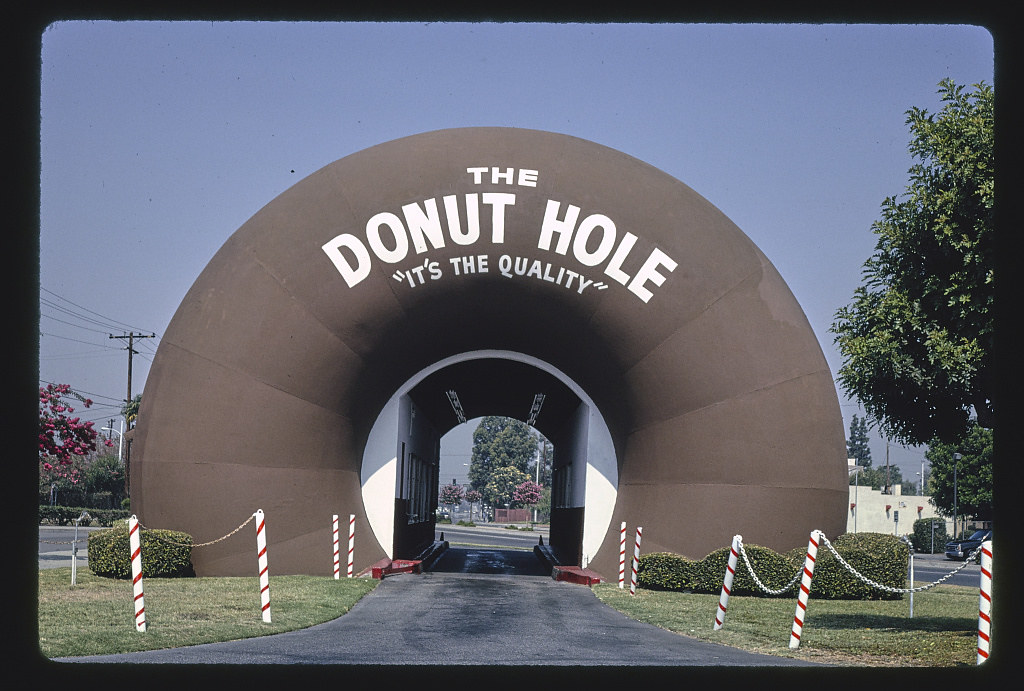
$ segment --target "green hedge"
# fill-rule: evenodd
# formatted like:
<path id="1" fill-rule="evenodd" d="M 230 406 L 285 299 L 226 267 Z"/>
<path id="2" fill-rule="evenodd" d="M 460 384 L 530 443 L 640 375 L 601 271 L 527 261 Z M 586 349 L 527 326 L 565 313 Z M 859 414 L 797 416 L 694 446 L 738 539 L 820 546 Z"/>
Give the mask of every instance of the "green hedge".
<path id="1" fill-rule="evenodd" d="M 96 524 L 103 527 L 110 527 L 120 520 L 126 520 L 131 516 L 130 512 L 122 509 L 103 509 L 76 507 L 40 505 L 38 515 L 40 524 L 45 522 L 62 526 L 73 525 L 74 521 L 80 517 L 83 511 L 88 513 L 92 520 L 84 520 L 80 525 L 85 526 Z"/>
<path id="2" fill-rule="evenodd" d="M 836 550 L 851 567 L 864 576 L 882 585 L 894 588 L 906 588 L 909 556 L 909 547 L 895 536 L 881 533 L 846 533 L 831 541 Z M 890 600 L 902 598 L 902 594 L 888 592 L 869 585 L 853 574 L 839 562 L 828 548 L 823 543 L 818 550 L 813 576 L 810 595 L 831 599 Z"/>
<path id="3" fill-rule="evenodd" d="M 642 555 L 638 561 L 637 586 L 654 590 L 670 590 L 720 594 L 730 553 L 730 547 L 724 547 L 709 554 L 700 560 L 693 560 L 680 555 L 662 552 Z M 831 542 L 846 562 L 863 575 L 880 584 L 899 589 L 905 588 L 909 551 L 907 545 L 894 536 L 875 533 L 843 534 Z M 843 567 L 825 545 L 821 544 L 818 549 L 810 595 L 827 599 L 900 599 L 902 595 L 881 590 L 866 584 Z M 744 544 L 744 549 L 759 579 L 768 589 L 778 590 L 790 583 L 803 566 L 806 554 L 806 545 L 782 554 L 758 545 Z M 731 590 L 732 594 L 770 597 L 795 597 L 798 584 L 778 595 L 769 595 L 758 587 L 747 569 L 744 559 L 740 555 Z"/>
<path id="4" fill-rule="evenodd" d="M 910 537 L 917 553 L 944 553 L 946 542 L 950 539 L 947 533 L 945 520 L 941 518 L 925 518 L 915 520 L 913 526 L 913 533 Z"/>
<path id="5" fill-rule="evenodd" d="M 142 577 L 190 577 L 195 575 L 191 561 L 192 537 L 186 533 L 174 531 L 142 529 L 140 535 L 142 570 Z M 90 569 L 99 576 L 129 580 L 131 576 L 131 557 L 128 527 L 124 523 L 109 529 L 90 533 L 88 544 L 88 564 Z"/>

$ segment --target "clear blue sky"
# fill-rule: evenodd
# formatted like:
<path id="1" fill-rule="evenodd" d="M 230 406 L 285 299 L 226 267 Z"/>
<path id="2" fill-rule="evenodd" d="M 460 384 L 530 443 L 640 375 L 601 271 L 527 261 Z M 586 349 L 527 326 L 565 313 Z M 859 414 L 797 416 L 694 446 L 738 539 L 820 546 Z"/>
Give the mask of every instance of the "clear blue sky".
<path id="1" fill-rule="evenodd" d="M 623 151 L 685 182 L 731 218 L 774 262 L 807 314 L 834 374 L 842 363 L 828 330 L 836 310 L 849 302 L 876 241 L 870 229 L 884 198 L 904 193 L 910 164 L 905 112 L 912 105 L 938 111 L 937 82 L 948 77 L 961 84 L 994 83 L 993 40 L 985 28 L 957 25 L 365 23 L 71 21 L 53 24 L 41 37 L 40 382 L 66 383 L 97 401 L 84 416 L 105 423 L 116 414 L 128 386 L 125 343 L 108 337 L 133 331 L 157 334 L 137 343 L 132 390 L 141 393 L 160 337 L 192 283 L 231 233 L 282 191 L 325 165 L 369 146 L 424 131 L 463 126 L 512 126 L 566 133 Z M 924 450 L 891 447 L 890 458 L 911 479 L 919 472 Z M 872 451 L 876 465 L 885 461 L 885 442 L 874 433 Z M 858 406 L 840 395 L 846 429 Z M 458 477 L 459 459 L 445 461 Z"/>

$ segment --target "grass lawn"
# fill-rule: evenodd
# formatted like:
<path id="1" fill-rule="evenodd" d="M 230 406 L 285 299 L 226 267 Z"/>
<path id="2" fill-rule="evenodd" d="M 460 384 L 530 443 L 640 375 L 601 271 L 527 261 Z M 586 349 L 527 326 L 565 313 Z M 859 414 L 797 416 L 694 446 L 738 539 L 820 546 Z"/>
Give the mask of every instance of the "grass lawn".
<path id="1" fill-rule="evenodd" d="M 71 586 L 70 567 L 39 570 L 39 645 L 42 655 L 52 658 L 139 651 L 249 638 L 299 629 L 328 621 L 342 615 L 380 582 L 374 579 L 301 576 L 274 576 L 270 582 L 272 624 L 261 621 L 258 577 L 144 579 L 144 599 L 147 627 L 145 632 L 135 631 L 132 585 L 130 581 L 97 577 L 88 569 L 79 568 L 75 585 Z"/>
<path id="2" fill-rule="evenodd" d="M 591 589 L 600 600 L 630 617 L 686 636 L 757 652 L 846 666 L 893 667 L 974 667 L 976 663 L 978 588 L 943 585 L 915 594 L 913 619 L 909 617 L 909 597 L 894 601 L 843 601 L 810 599 L 799 649 L 788 648 L 796 598 L 731 597 L 723 630 L 712 630 L 719 596 L 638 589 L 635 596 L 611 583 L 599 583 Z M 39 571 L 39 649 L 49 658 L 128 652 L 249 638 L 304 628 L 339 617 L 379 583 L 376 579 L 299 576 L 275 576 L 271 581 L 271 625 L 261 621 L 257 577 L 150 579 L 145 580 L 146 633 L 135 632 L 131 582 L 98 577 L 87 569 L 79 569 L 75 586 L 70 585 L 70 567 Z"/>
<path id="3" fill-rule="evenodd" d="M 731 596 L 723 628 L 714 632 L 713 627 L 719 595 L 637 589 L 635 597 L 612 582 L 593 585 L 593 591 L 600 600 L 630 617 L 687 636 L 756 652 L 840 665 L 894 667 L 972 667 L 976 665 L 979 594 L 977 588 L 944 585 L 914 594 L 914 618 L 909 617 L 909 595 L 894 601 L 831 600 L 811 599 L 808 604 L 800 646 L 794 651 L 788 647 L 796 604 L 796 597 L 771 598 L 746 596 Z"/>

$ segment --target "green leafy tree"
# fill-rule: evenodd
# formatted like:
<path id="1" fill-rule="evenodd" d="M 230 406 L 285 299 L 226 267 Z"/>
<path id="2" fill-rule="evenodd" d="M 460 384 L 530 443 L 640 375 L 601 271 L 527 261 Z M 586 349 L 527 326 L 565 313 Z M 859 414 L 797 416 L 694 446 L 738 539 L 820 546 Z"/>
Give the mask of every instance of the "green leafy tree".
<path id="1" fill-rule="evenodd" d="M 138 414 L 141 404 L 142 394 L 136 394 L 130 402 L 126 402 L 122 407 L 121 414 L 125 417 L 129 429 L 134 428 L 137 421 Z"/>
<path id="2" fill-rule="evenodd" d="M 851 485 L 856 484 L 863 487 L 869 487 L 876 490 L 884 490 L 888 484 L 889 488 L 894 485 L 903 483 L 902 473 L 898 465 L 890 465 L 887 479 L 887 469 L 883 464 L 882 466 L 866 468 L 857 473 L 851 475 L 849 483 Z"/>
<path id="3" fill-rule="evenodd" d="M 514 495 L 517 487 L 525 482 L 529 482 L 529 478 L 526 473 L 513 466 L 504 466 L 493 472 L 487 484 L 482 491 L 484 497 L 493 507 L 515 506 Z"/>
<path id="4" fill-rule="evenodd" d="M 850 427 L 850 435 L 847 442 L 848 458 L 856 459 L 856 465 L 870 468 L 872 464 L 866 418 L 859 418 L 855 413 L 852 417 Z"/>
<path id="5" fill-rule="evenodd" d="M 501 468 L 512 467 L 525 474 L 536 456 L 538 439 L 526 423 L 510 418 L 495 416 L 482 417 L 473 435 L 473 446 L 469 474 L 469 479 L 472 487 L 484 493 L 484 497 L 490 501 L 486 489 L 494 473 Z"/>
<path id="6" fill-rule="evenodd" d="M 954 484 L 956 489 L 956 511 L 960 516 L 971 517 L 981 520 L 991 520 L 993 511 L 992 501 L 993 487 L 993 432 L 973 423 L 962 439 L 954 443 L 933 442 L 925 454 L 931 465 L 929 483 L 932 501 L 941 514 L 952 517 L 954 508 Z M 953 457 L 956 452 L 962 455 L 958 463 Z"/>
<path id="7" fill-rule="evenodd" d="M 971 93 L 947 79 L 939 84 L 944 108 L 936 115 L 915 107 L 906 112 L 912 138 L 908 149 L 917 162 L 909 169 L 910 183 L 902 199 L 890 197 L 882 203 L 881 218 L 871 226 L 878 238 L 874 254 L 864 263 L 864 284 L 856 289 L 852 303 L 838 310 L 831 328 L 844 359 L 837 378 L 845 393 L 858 399 L 888 437 L 915 446 L 937 439 L 950 444 L 967 430 L 973 415 L 982 427 L 993 427 L 994 213 L 993 88 L 980 82 Z"/>

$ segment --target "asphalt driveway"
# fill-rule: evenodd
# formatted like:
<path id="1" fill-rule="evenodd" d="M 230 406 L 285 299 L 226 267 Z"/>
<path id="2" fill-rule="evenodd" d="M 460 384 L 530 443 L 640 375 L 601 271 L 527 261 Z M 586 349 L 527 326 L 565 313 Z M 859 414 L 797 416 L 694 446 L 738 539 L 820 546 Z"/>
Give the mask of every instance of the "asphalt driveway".
<path id="1" fill-rule="evenodd" d="M 390 575 L 341 618 L 302 630 L 258 638 L 181 648 L 125 654 L 64 659 L 60 662 L 99 663 L 168 663 L 194 665 L 394 665 L 577 666 L 813 666 L 803 661 L 757 654 L 691 639 L 631 619 L 600 602 L 588 587 L 553 580 L 532 552 L 449 548 L 429 573 Z"/>

